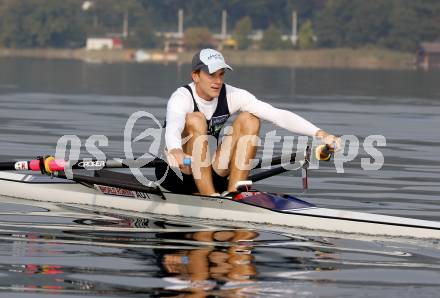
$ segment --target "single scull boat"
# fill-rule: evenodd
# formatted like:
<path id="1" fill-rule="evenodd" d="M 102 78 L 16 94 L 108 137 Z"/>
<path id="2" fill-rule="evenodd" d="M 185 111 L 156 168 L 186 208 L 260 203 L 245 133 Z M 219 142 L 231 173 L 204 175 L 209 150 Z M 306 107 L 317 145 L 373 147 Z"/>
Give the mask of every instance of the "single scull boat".
<path id="1" fill-rule="evenodd" d="M 210 197 L 194 195 L 171 193 L 159 187 L 150 187 L 142 185 L 132 175 L 102 170 L 97 172 L 99 177 L 75 175 L 73 181 L 44 175 L 20 174 L 8 172 L 0 172 L 0 195 L 5 196 L 49 202 L 72 204 L 80 204 L 146 213 L 230 221 L 260 223 L 334 232 L 363 234 L 376 236 L 387 235 L 392 236 L 440 239 L 440 222 L 341 210 L 321 208 L 290 195 L 245 190 L 237 193 L 231 197 Z"/>

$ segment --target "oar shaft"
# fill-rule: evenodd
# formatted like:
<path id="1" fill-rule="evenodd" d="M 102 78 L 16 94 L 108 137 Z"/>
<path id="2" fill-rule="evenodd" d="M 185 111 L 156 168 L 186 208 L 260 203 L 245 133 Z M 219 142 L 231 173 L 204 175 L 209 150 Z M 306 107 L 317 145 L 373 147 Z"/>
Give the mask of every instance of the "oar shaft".
<path id="1" fill-rule="evenodd" d="M 59 160 L 52 158 L 45 158 L 43 159 L 38 159 L 21 161 L 5 162 L 0 162 L 0 170 L 10 171 L 19 170 L 43 171 L 49 173 L 59 171 L 63 171 L 67 168 L 78 169 L 90 169 L 113 168 L 143 167 L 147 168 L 156 167 L 156 166 L 166 164 L 165 161 L 159 159 L 151 160 L 133 160 L 125 159 L 97 160 L 91 160 L 85 159 L 73 163 L 63 160 Z"/>
<path id="2" fill-rule="evenodd" d="M 291 153 L 289 157 L 289 155 L 284 155 L 276 156 L 272 158 L 268 159 L 260 159 L 256 166 L 255 165 L 255 169 L 257 169 L 268 166 L 274 166 L 279 165 L 283 163 L 290 164 L 295 162 L 296 160 L 296 153 Z"/>
<path id="3" fill-rule="evenodd" d="M 107 168 L 130 168 L 128 167 L 136 168 L 153 168 L 158 166 L 168 164 L 163 160 L 157 158 L 153 160 L 149 159 L 140 160 L 140 159 L 133 160 L 127 159 L 113 159 L 107 160 L 85 159 L 79 161 L 73 162 L 57 159 L 51 156 L 46 157 L 41 157 L 37 159 L 20 161 L 6 162 L 0 162 L 0 170 L 12 171 L 17 170 L 22 170 L 41 171 L 49 174 L 54 172 L 63 171 L 68 168 L 73 169 L 86 169 L 93 170 Z M 282 164 L 295 163 L 296 153 L 289 154 L 291 155 L 278 156 L 268 159 L 260 159 L 256 166 L 254 168 L 256 169 L 268 166 L 274 166 Z"/>
<path id="4" fill-rule="evenodd" d="M 0 170 L 4 171 L 8 171 L 17 170 L 14 166 L 16 162 L 11 162 L 7 161 L 9 162 L 0 162 Z"/>
<path id="5" fill-rule="evenodd" d="M 289 170 L 282 166 L 278 166 L 280 167 L 273 168 L 269 170 L 264 171 L 259 173 L 253 174 L 248 177 L 248 180 L 255 182 L 266 179 L 267 178 L 272 177 L 279 174 L 289 171 Z"/>

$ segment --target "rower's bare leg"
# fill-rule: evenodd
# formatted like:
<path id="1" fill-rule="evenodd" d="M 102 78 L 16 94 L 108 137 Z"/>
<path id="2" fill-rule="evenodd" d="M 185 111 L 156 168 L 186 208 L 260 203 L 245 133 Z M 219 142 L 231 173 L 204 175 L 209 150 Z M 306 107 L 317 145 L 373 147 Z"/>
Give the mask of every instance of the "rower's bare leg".
<path id="1" fill-rule="evenodd" d="M 255 157 L 257 150 L 257 138 L 259 134 L 260 124 L 259 118 L 247 112 L 241 112 L 232 124 L 233 133 L 224 140 L 217 150 L 213 165 L 217 174 L 224 177 L 229 174 L 228 191 L 236 191 L 235 187 L 237 182 L 248 178 L 250 170 L 242 166 L 249 164 L 249 161 Z M 242 141 L 239 140 L 243 137 Z"/>
<path id="2" fill-rule="evenodd" d="M 194 175 L 195 183 L 201 195 L 211 195 L 216 192 L 213 183 L 212 173 L 212 169 L 211 165 L 207 166 L 201 166 L 201 161 L 206 160 L 209 158 L 208 142 L 206 137 L 206 141 L 202 142 L 200 150 L 197 150 L 196 154 L 201 153 L 201 157 L 193 158 L 192 168 L 197 167 L 200 171 L 200 177 L 196 177 L 199 175 Z M 202 113 L 198 112 L 194 112 L 187 115 L 186 118 L 185 126 L 182 137 L 192 136 L 183 146 L 183 151 L 192 157 L 194 146 L 198 137 L 202 136 L 206 136 L 207 132 L 207 126 L 206 119 Z"/>

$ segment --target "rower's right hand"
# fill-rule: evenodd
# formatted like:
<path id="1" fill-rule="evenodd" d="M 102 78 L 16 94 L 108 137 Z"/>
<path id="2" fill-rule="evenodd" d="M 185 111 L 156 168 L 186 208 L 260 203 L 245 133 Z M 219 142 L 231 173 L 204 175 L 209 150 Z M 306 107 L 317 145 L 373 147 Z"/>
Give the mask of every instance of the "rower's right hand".
<path id="1" fill-rule="evenodd" d="M 330 134 L 325 131 L 321 130 L 319 130 L 315 135 L 315 136 L 320 138 L 330 151 L 332 153 L 336 151 L 340 151 L 342 147 L 341 148 L 342 143 L 341 138 L 334 135 Z"/>
<path id="2" fill-rule="evenodd" d="M 188 155 L 184 153 L 182 149 L 181 149 L 175 148 L 177 149 L 172 149 L 166 152 L 167 159 L 168 163 L 171 167 L 180 168 L 181 171 L 185 174 L 191 174 L 191 166 L 187 164 L 183 163 L 185 159 L 191 159 L 191 156 Z"/>

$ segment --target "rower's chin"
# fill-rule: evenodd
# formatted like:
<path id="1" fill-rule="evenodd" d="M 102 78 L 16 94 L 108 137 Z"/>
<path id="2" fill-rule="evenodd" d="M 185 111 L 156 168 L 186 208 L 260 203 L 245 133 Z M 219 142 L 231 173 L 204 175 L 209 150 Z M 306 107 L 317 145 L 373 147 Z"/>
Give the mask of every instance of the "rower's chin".
<path id="1" fill-rule="evenodd" d="M 220 89 L 212 89 L 210 96 L 212 98 L 218 97 L 220 94 Z"/>

